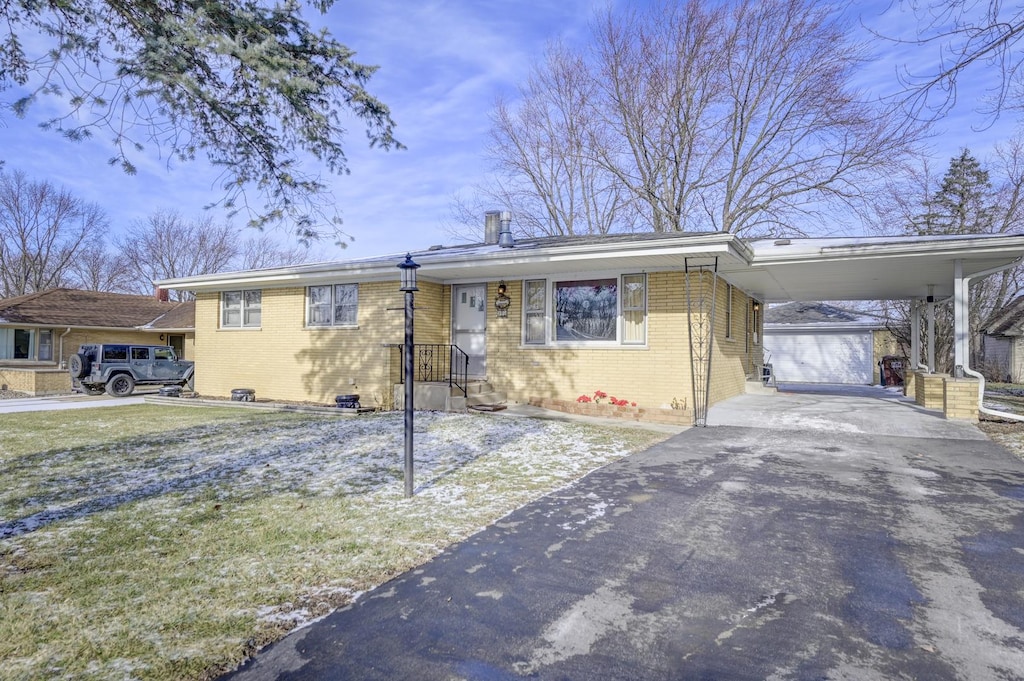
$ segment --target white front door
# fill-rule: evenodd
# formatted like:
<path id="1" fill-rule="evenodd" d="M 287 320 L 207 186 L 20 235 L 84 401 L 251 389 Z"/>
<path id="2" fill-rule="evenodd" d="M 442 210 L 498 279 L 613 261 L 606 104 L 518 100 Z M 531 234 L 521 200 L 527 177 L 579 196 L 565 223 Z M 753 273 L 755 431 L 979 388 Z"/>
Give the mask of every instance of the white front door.
<path id="1" fill-rule="evenodd" d="M 464 284 L 452 286 L 452 342 L 469 356 L 468 374 L 472 377 L 486 378 L 486 321 L 487 317 L 486 284 Z"/>

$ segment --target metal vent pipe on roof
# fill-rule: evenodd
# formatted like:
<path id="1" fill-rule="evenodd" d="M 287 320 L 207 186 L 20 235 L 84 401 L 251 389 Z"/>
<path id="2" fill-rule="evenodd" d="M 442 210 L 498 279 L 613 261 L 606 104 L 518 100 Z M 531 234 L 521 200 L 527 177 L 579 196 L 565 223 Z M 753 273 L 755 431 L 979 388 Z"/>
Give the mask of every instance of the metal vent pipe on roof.
<path id="1" fill-rule="evenodd" d="M 515 244 L 511 231 L 512 212 L 503 210 L 500 214 L 500 231 L 498 241 L 498 245 L 503 248 L 513 248 Z"/>
<path id="2" fill-rule="evenodd" d="M 485 221 L 484 244 L 499 244 L 499 236 L 501 229 L 501 220 L 502 212 L 495 210 L 485 212 Z"/>

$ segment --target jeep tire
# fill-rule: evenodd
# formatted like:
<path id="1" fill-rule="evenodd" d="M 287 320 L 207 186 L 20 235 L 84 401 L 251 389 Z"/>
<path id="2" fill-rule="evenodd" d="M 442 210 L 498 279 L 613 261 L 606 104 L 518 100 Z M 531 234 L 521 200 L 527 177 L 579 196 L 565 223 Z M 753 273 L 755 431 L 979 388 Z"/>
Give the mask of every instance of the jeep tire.
<path id="1" fill-rule="evenodd" d="M 125 397 L 129 396 L 133 393 L 135 386 L 135 382 L 131 375 L 127 374 L 116 374 L 110 378 L 106 384 L 106 392 L 113 397 Z"/>
<path id="2" fill-rule="evenodd" d="M 84 355 L 79 353 L 69 357 L 68 364 L 69 370 L 72 378 L 79 379 L 83 377 L 88 373 L 89 367 L 89 363 L 88 358 Z"/>

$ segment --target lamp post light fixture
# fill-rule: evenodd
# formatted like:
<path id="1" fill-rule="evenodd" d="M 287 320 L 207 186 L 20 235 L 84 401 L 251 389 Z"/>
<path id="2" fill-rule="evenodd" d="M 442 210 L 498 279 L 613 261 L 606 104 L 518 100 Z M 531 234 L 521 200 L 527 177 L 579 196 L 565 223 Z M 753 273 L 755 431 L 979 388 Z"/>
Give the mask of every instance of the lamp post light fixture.
<path id="1" fill-rule="evenodd" d="M 414 362 L 414 329 L 413 325 L 414 305 L 414 292 L 418 291 L 416 270 L 421 266 L 412 260 L 411 255 L 407 253 L 405 260 L 397 265 L 401 272 L 401 291 L 405 293 L 405 307 L 404 370 L 405 384 L 404 413 L 404 471 L 405 493 L 406 498 L 413 496 L 414 486 L 413 482 L 414 476 L 413 456 L 414 448 L 413 436 L 414 428 Z"/>

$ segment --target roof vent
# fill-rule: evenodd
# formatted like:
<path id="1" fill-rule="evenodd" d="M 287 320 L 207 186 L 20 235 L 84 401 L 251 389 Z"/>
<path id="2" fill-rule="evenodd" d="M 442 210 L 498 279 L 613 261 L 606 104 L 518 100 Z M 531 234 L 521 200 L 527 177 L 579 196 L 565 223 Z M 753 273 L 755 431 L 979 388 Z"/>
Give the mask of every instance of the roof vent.
<path id="1" fill-rule="evenodd" d="M 498 245 L 503 248 L 513 248 L 515 244 L 511 231 L 512 212 L 503 210 L 500 214 L 500 229 L 498 241 Z"/>
<path id="2" fill-rule="evenodd" d="M 436 245 L 432 245 L 426 250 L 431 251 L 438 251 L 443 249 L 445 247 L 442 245 L 438 244 Z"/>
<path id="3" fill-rule="evenodd" d="M 774 241 L 774 245 L 779 246 L 791 245 L 791 240 L 787 238 L 783 238 L 781 239 L 777 239 Z"/>

